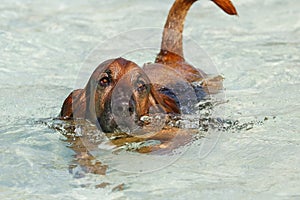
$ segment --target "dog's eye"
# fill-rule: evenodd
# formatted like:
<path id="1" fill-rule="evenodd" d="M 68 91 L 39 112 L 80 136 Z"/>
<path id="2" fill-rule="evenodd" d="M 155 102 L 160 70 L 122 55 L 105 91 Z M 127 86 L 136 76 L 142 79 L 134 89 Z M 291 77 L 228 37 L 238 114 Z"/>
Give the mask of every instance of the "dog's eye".
<path id="1" fill-rule="evenodd" d="M 147 88 L 147 87 L 146 83 L 142 80 L 138 80 L 136 84 L 137 88 L 137 89 L 138 92 L 142 92 L 146 90 Z"/>
<path id="2" fill-rule="evenodd" d="M 107 87 L 110 83 L 110 81 L 108 77 L 104 77 L 100 79 L 99 84 L 99 85 L 103 87 Z"/>

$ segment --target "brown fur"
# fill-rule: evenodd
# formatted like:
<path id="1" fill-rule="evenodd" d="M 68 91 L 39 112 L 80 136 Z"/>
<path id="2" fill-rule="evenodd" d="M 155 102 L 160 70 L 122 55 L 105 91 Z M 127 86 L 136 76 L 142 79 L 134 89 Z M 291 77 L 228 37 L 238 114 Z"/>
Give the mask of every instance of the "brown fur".
<path id="1" fill-rule="evenodd" d="M 133 95 L 132 97 L 135 104 L 135 116 L 138 120 L 142 116 L 147 115 L 150 107 L 157 109 L 157 111 L 162 111 L 166 113 L 179 113 L 179 109 L 173 100 L 158 93 L 153 87 L 144 71 L 134 63 L 122 58 L 117 58 L 106 61 L 98 66 L 92 75 L 88 83 L 84 89 L 74 90 L 66 99 L 62 107 L 60 115 L 61 119 L 87 119 L 94 123 L 99 122 L 100 128 L 105 132 L 114 132 L 118 128 L 114 120 L 111 115 L 110 105 L 111 97 L 116 85 L 121 78 L 123 80 L 122 85 L 127 86 L 131 90 Z M 101 87 L 98 82 L 105 76 L 109 78 L 111 83 L 106 87 Z M 145 85 L 137 85 L 139 80 L 141 78 Z"/>
<path id="2" fill-rule="evenodd" d="M 118 126 L 112 117 L 110 105 L 113 91 L 120 80 L 122 83 L 122 88 L 129 88 L 132 92 L 132 102 L 134 110 L 132 114 L 138 123 L 140 117 L 148 114 L 150 107 L 154 108 L 157 112 L 172 113 L 180 114 L 180 109 L 173 98 L 159 92 L 159 90 L 162 86 L 173 85 L 179 81 L 189 84 L 196 81 L 202 81 L 204 90 L 208 93 L 217 93 L 222 87 L 222 78 L 218 76 L 210 78 L 202 71 L 187 63 L 184 58 L 182 43 L 182 35 L 185 18 L 190 7 L 197 0 L 176 0 L 169 13 L 164 29 L 161 46 L 161 50 L 158 54 L 153 64 L 146 64 L 142 69 L 134 63 L 123 58 L 118 58 L 105 61 L 96 68 L 84 89 L 74 90 L 66 99 L 63 104 L 60 114 L 60 119 L 87 119 L 93 123 L 95 123 L 105 132 L 113 132 L 118 131 Z M 154 150 L 163 149 L 171 149 L 183 144 L 175 144 L 171 143 L 172 138 L 182 135 L 184 143 L 191 138 L 189 132 L 172 128 L 162 130 L 148 138 L 126 136 L 111 141 L 112 144 L 119 146 L 129 142 L 136 142 L 151 139 L 161 140 L 161 144 L 153 147 L 149 147 L 137 150 L 142 153 L 148 153 Z M 211 0 L 227 13 L 233 15 L 238 14 L 230 0 Z M 154 71 L 160 69 L 162 71 Z"/>

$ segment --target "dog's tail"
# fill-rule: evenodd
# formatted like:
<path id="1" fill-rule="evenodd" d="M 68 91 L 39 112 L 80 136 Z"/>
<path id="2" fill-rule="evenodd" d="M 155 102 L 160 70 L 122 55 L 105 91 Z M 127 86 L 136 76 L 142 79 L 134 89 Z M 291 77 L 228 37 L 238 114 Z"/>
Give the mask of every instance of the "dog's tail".
<path id="1" fill-rule="evenodd" d="M 194 2 L 198 0 L 175 0 L 173 5 L 169 12 L 167 20 L 164 28 L 161 45 L 161 51 L 156 58 L 156 62 L 165 64 L 167 64 L 163 62 L 164 56 L 168 56 L 171 54 L 173 58 L 175 54 L 176 55 L 183 58 L 182 35 L 184 24 L 185 19 L 188 11 Z M 237 12 L 234 6 L 230 0 L 211 0 L 228 14 L 233 15 L 237 15 Z"/>

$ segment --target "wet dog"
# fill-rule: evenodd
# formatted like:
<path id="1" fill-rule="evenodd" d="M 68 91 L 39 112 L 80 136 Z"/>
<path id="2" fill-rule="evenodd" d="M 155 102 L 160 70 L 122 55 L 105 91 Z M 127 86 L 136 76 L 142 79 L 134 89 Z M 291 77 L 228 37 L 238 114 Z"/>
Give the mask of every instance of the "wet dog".
<path id="1" fill-rule="evenodd" d="M 114 118 L 111 107 L 112 98 L 112 94 L 116 89 L 116 84 L 121 84 L 123 88 L 117 88 L 120 90 L 127 91 L 131 91 L 132 93 L 131 97 L 122 101 L 122 99 L 117 101 L 120 105 L 120 107 L 127 103 L 129 110 L 136 119 L 135 121 L 148 114 L 150 107 L 154 107 L 157 111 L 162 110 L 167 113 L 179 113 L 178 107 L 173 99 L 156 91 L 152 85 L 148 77 L 143 70 L 134 63 L 123 58 L 118 58 L 114 59 L 108 60 L 99 65 L 92 75 L 88 83 L 84 89 L 75 90 L 68 96 L 63 105 L 61 112 L 61 118 L 66 119 L 74 118 L 77 119 L 87 119 L 94 123 L 99 125 L 102 131 L 107 132 L 114 132 L 118 131 L 118 126 Z"/>
<path id="2" fill-rule="evenodd" d="M 59 119 L 70 122 L 70 129 L 67 128 L 67 132 L 75 132 L 75 128 L 74 123 L 78 125 L 83 121 L 87 121 L 91 122 L 92 126 L 81 126 L 94 136 L 94 129 L 100 130 L 106 134 L 109 138 L 109 145 L 114 146 L 117 150 L 125 144 L 136 143 L 147 141 L 159 141 L 158 144 L 142 146 L 134 150 L 136 152 L 161 154 L 186 144 L 192 140 L 192 135 L 197 134 L 197 130 L 188 130 L 175 127 L 162 128 L 153 134 L 147 135 L 126 134 L 123 130 L 135 131 L 137 126 L 143 128 L 149 126 L 148 122 L 143 119 L 151 114 L 161 113 L 179 115 L 183 113 L 193 114 L 193 109 L 195 104 L 203 99 L 207 95 L 218 92 L 222 87 L 222 78 L 218 76 L 216 77 L 210 77 L 202 71 L 187 63 L 184 57 L 182 43 L 182 35 L 185 18 L 189 9 L 196 0 L 175 0 L 174 4 L 169 12 L 162 36 L 161 49 L 156 58 L 154 63 L 149 63 L 141 67 L 135 63 L 124 58 L 116 58 L 105 61 L 98 66 L 92 74 L 86 86 L 82 89 L 78 89 L 71 92 L 64 102 L 59 115 Z M 103 141 L 98 141 L 90 140 L 88 134 L 80 136 L 71 136 L 66 133 L 66 140 L 70 146 L 76 153 L 75 161 L 77 164 L 69 166 L 71 171 L 78 165 L 82 166 L 85 170 L 83 171 L 99 174 L 105 174 L 108 166 L 104 165 L 93 156 L 90 151 L 98 148 Z M 232 3 L 228 0 L 211 0 L 215 3 L 223 10 L 230 15 L 236 15 L 237 13 Z M 109 137 L 113 133 L 118 133 L 118 136 Z"/>
<path id="3" fill-rule="evenodd" d="M 185 61 L 183 53 L 182 40 L 182 34 L 186 15 L 191 6 L 196 0 L 176 0 L 170 11 L 164 28 L 161 45 L 161 50 L 152 64 L 145 64 L 142 68 L 133 62 L 122 58 L 117 58 L 108 60 L 99 65 L 93 73 L 84 89 L 74 90 L 66 99 L 63 104 L 59 117 L 64 120 L 69 119 L 86 119 L 98 125 L 101 130 L 108 133 L 122 131 L 119 126 L 119 123 L 116 121 L 112 107 L 112 100 L 118 104 L 121 111 L 125 108 L 134 122 L 137 126 L 142 126 L 146 123 L 140 119 L 143 117 L 149 115 L 150 109 L 152 113 L 157 112 L 179 114 L 183 112 L 182 106 L 174 92 L 169 88 L 188 87 L 193 89 L 196 95 L 198 102 L 206 94 L 217 92 L 222 86 L 222 80 L 220 77 L 210 78 L 202 71 L 197 69 Z M 228 0 L 211 0 L 215 3 L 223 10 L 230 15 L 236 15 L 237 13 L 232 3 Z M 115 99 L 116 89 L 118 94 L 126 91 L 130 91 L 126 98 Z M 202 82 L 201 86 L 193 86 L 192 82 L 198 82 Z"/>

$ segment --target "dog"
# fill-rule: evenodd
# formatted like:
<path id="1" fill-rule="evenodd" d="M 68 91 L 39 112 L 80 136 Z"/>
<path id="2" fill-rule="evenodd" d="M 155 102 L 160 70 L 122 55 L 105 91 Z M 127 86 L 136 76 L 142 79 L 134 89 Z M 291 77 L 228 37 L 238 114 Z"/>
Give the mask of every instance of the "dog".
<path id="1" fill-rule="evenodd" d="M 182 35 L 185 19 L 189 9 L 198 0 L 175 0 L 175 1 L 169 12 L 164 28 L 162 36 L 161 49 L 157 55 L 154 63 L 148 63 L 141 67 L 131 61 L 121 57 L 107 60 L 100 64 L 95 70 L 84 88 L 72 91 L 64 101 L 59 115 L 59 119 L 64 121 L 83 120 L 89 121 L 108 136 L 114 133 L 122 133 L 110 140 L 110 144 L 117 148 L 129 143 L 156 140 L 161 142 L 156 145 L 144 146 L 134 151 L 141 153 L 159 153 L 168 152 L 191 141 L 193 134 L 198 132 L 195 130 L 186 130 L 175 127 L 164 128 L 160 129 L 153 134 L 142 136 L 124 134 L 124 127 L 129 127 L 129 131 L 136 131 L 138 127 L 146 127 L 150 124 L 142 119 L 151 114 L 159 113 L 175 115 L 179 115 L 185 113 L 194 113 L 193 105 L 205 98 L 206 95 L 217 93 L 223 88 L 222 83 L 222 77 L 218 76 L 214 77 L 210 77 L 204 72 L 187 63 L 184 58 L 182 42 Z M 87 172 L 104 175 L 108 166 L 95 159 L 88 151 L 98 147 L 98 143 L 90 142 L 86 135 L 79 137 L 71 137 L 67 134 L 66 141 L 70 143 L 70 147 L 76 152 L 75 162 L 86 169 Z M 237 15 L 237 12 L 230 0 L 211 0 L 229 15 Z M 90 127 L 86 127 L 90 133 L 95 126 Z M 179 94 L 184 93 L 184 99 L 180 99 Z M 76 166 L 72 165 L 70 171 Z M 74 131 L 74 126 L 70 129 Z M 190 97 L 194 94 L 194 98 Z M 125 113 L 124 117 L 121 113 Z"/>
<path id="2" fill-rule="evenodd" d="M 222 88 L 222 77 L 209 78 L 203 71 L 197 69 L 185 61 L 183 53 L 182 40 L 182 35 L 185 18 L 191 5 L 198 0 L 176 0 L 169 12 L 164 28 L 161 45 L 161 49 L 156 58 L 154 63 L 146 64 L 141 68 L 135 63 L 124 58 L 116 58 L 105 61 L 98 66 L 92 74 L 85 88 L 75 90 L 65 99 L 58 118 L 63 120 L 74 119 L 86 119 L 96 124 L 104 132 L 109 133 L 122 131 L 117 123 L 112 110 L 112 101 L 119 103 L 121 110 L 123 106 L 128 107 L 129 115 L 138 126 L 142 126 L 146 123 L 141 121 L 141 117 L 149 115 L 149 111 L 154 112 L 160 112 L 168 114 L 182 114 L 182 109 L 179 101 L 170 88 L 178 87 L 178 82 L 182 82 L 181 87 L 192 87 L 199 102 L 206 94 L 215 93 Z M 224 11 L 228 14 L 233 15 L 237 15 L 236 10 L 230 0 L 211 0 L 215 3 Z M 131 95 L 123 100 L 115 100 L 113 93 L 116 89 L 116 85 L 123 86 L 117 90 L 130 91 Z M 195 86 L 191 83 L 202 81 L 202 86 Z"/>

